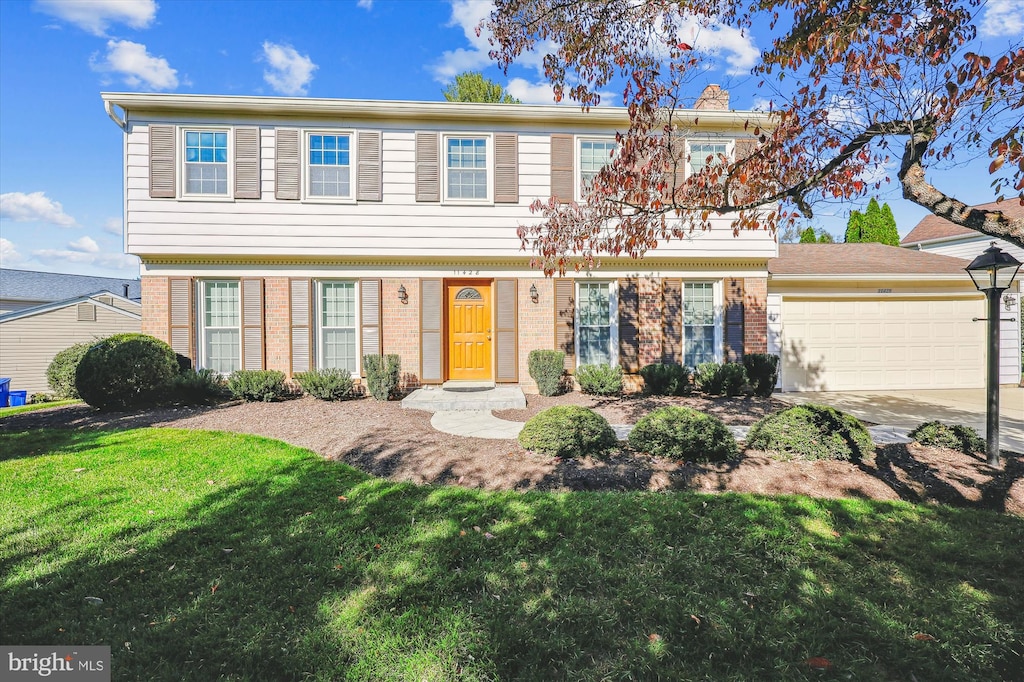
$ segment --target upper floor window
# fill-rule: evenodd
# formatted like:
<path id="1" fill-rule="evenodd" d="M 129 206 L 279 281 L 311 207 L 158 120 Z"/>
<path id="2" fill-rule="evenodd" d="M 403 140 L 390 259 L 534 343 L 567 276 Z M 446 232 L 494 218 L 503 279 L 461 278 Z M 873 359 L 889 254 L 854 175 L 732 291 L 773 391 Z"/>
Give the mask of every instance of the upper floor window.
<path id="1" fill-rule="evenodd" d="M 480 201 L 489 199 L 488 137 L 462 137 L 450 136 L 445 138 L 444 146 L 445 152 L 445 198 L 452 200 L 475 200 Z"/>
<path id="2" fill-rule="evenodd" d="M 202 131 L 188 130 L 184 132 L 185 150 L 185 193 L 189 195 L 228 195 L 228 133 L 224 131 Z"/>
<path id="3" fill-rule="evenodd" d="M 580 139 L 579 144 L 579 173 L 578 190 L 580 198 L 586 195 L 594 179 L 603 167 L 608 164 L 617 149 L 617 145 L 613 139 Z"/>
<path id="4" fill-rule="evenodd" d="M 352 191 L 351 172 L 352 165 L 351 142 L 352 136 L 348 134 L 328 134 L 316 133 L 308 135 L 308 196 L 351 199 L 353 195 Z"/>
<path id="5" fill-rule="evenodd" d="M 721 166 L 728 162 L 731 144 L 725 141 L 715 142 L 703 142 L 694 141 L 688 142 L 690 163 L 689 164 L 691 176 L 699 174 L 707 167 Z"/>

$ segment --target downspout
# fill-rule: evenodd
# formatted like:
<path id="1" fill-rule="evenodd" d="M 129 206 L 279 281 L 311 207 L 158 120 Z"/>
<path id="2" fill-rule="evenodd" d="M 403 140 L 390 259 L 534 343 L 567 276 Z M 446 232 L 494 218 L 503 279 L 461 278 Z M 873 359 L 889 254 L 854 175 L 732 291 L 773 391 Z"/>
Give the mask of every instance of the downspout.
<path id="1" fill-rule="evenodd" d="M 127 132 L 127 125 L 126 120 L 121 119 L 114 110 L 114 103 L 110 101 L 105 101 L 104 104 L 105 110 L 107 114 L 115 124 L 125 132 Z"/>

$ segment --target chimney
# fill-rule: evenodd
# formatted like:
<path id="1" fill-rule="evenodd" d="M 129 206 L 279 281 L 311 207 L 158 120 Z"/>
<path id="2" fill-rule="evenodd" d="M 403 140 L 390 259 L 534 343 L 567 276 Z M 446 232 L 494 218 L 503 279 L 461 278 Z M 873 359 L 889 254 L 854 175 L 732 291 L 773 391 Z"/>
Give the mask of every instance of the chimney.
<path id="1" fill-rule="evenodd" d="M 698 110 L 728 110 L 729 106 L 729 95 L 728 91 L 722 90 L 718 84 L 709 84 L 703 91 L 696 101 L 694 108 Z"/>
<path id="2" fill-rule="evenodd" d="M 123 283 L 124 298 L 129 298 L 129 291 L 130 285 L 126 283 L 124 285 Z"/>

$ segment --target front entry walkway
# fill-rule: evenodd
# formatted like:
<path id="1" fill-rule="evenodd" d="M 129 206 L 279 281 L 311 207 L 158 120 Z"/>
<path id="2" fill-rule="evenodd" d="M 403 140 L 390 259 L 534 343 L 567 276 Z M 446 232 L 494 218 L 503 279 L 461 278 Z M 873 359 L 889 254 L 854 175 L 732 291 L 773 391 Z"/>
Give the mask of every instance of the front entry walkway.
<path id="1" fill-rule="evenodd" d="M 429 386 L 415 390 L 402 400 L 402 408 L 415 409 L 433 412 L 452 411 L 483 411 L 513 409 L 522 409 L 526 407 L 526 399 L 520 386 L 501 385 L 497 386 L 463 384 L 446 384 L 445 387 Z"/>

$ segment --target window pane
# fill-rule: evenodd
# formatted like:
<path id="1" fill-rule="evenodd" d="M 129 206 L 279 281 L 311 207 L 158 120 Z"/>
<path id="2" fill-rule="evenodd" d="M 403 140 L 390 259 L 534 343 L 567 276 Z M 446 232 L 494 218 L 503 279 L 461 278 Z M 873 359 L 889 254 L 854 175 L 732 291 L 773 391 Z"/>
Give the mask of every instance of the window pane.
<path id="1" fill-rule="evenodd" d="M 185 134 L 186 147 L 185 152 L 186 167 L 185 178 L 185 193 L 190 194 L 205 194 L 226 195 L 228 191 L 227 186 L 227 133 L 203 132 L 190 131 Z"/>
<path id="2" fill-rule="evenodd" d="M 579 360 L 580 364 L 610 363 L 612 355 L 611 348 L 610 285 L 606 282 L 587 282 L 579 284 Z"/>
<path id="3" fill-rule="evenodd" d="M 323 149 L 323 136 L 317 135 L 310 135 L 310 150 L 319 150 Z"/>
<path id="4" fill-rule="evenodd" d="M 714 346 L 714 326 L 687 326 L 685 329 L 684 364 L 692 368 L 703 362 L 711 362 L 715 361 Z"/>
<path id="5" fill-rule="evenodd" d="M 226 374 L 230 373 L 240 368 L 240 332 L 236 329 L 207 329 L 206 334 L 205 354 L 206 358 L 206 367 L 215 371 Z"/>
<path id="6" fill-rule="evenodd" d="M 239 323 L 239 282 L 204 282 L 204 297 L 205 323 L 207 327 L 237 327 Z"/>
<path id="7" fill-rule="evenodd" d="M 356 340 L 356 307 L 355 282 L 322 282 L 320 304 L 322 356 L 323 366 L 329 368 L 343 368 L 355 373 L 357 369 Z"/>
<path id="8" fill-rule="evenodd" d="M 324 329 L 323 363 L 325 368 L 338 368 L 347 369 L 354 374 L 356 373 L 356 335 L 354 329 Z"/>
<path id="9" fill-rule="evenodd" d="M 446 138 L 447 196 L 454 199 L 487 199 L 487 144 L 485 138 Z"/>
<path id="10" fill-rule="evenodd" d="M 579 332 L 580 348 L 580 364 L 610 364 L 611 357 L 610 352 L 610 326 L 602 327 L 581 327 Z"/>
<path id="11" fill-rule="evenodd" d="M 323 282 L 322 287 L 322 324 L 326 327 L 349 327 L 355 325 L 355 286 L 353 282 Z"/>
<path id="12" fill-rule="evenodd" d="M 684 283 L 683 300 L 684 346 L 684 364 L 694 368 L 698 363 L 715 361 L 714 339 L 714 302 L 713 285 L 709 283 Z"/>

